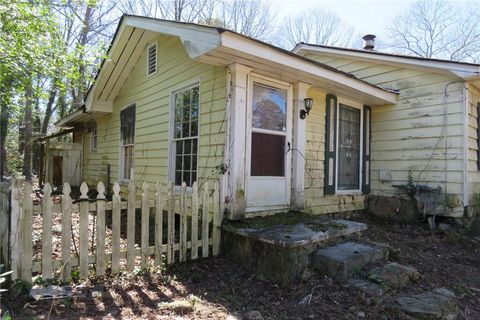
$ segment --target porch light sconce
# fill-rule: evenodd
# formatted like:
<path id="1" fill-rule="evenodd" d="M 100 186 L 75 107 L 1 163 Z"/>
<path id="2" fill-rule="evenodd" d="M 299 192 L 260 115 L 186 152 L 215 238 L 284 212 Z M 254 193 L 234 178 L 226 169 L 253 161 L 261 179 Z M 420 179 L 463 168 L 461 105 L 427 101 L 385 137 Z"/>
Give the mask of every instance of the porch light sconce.
<path id="1" fill-rule="evenodd" d="M 305 109 L 304 110 L 300 110 L 300 117 L 301 119 L 305 119 L 307 115 L 308 115 L 311 110 L 313 106 L 313 99 L 311 98 L 305 98 L 304 101 L 304 105 Z"/>

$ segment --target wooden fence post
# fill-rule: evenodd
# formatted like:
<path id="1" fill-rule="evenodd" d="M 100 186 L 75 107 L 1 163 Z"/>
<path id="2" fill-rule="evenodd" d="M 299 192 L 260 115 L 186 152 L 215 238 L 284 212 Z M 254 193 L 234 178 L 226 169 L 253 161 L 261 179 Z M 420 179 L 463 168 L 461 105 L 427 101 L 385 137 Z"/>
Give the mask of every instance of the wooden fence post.
<path id="1" fill-rule="evenodd" d="M 196 181 L 193 183 L 192 190 L 192 209 L 191 220 L 192 224 L 191 229 L 191 259 L 197 259 L 198 255 L 198 213 L 199 209 L 198 194 L 198 185 Z"/>
<path id="2" fill-rule="evenodd" d="M 163 204 L 161 194 L 161 187 L 159 182 L 157 182 L 155 187 L 156 191 L 155 198 L 155 265 L 160 266 L 162 262 L 162 255 L 163 233 Z"/>
<path id="3" fill-rule="evenodd" d="M 31 195 L 32 193 L 32 185 L 28 182 L 24 182 L 23 203 L 23 217 L 22 222 L 23 226 L 21 229 L 22 234 L 20 238 L 22 239 L 23 249 L 22 260 L 23 258 L 22 267 L 22 275 L 21 279 L 29 283 L 32 283 L 33 245 L 32 237 L 33 225 L 32 226 L 33 218 L 33 200 Z"/>
<path id="4" fill-rule="evenodd" d="M 52 189 L 49 183 L 46 183 L 44 187 L 43 207 L 42 218 L 42 276 L 43 280 L 51 279 L 53 274 L 52 265 L 52 213 L 53 203 L 51 195 Z"/>
<path id="5" fill-rule="evenodd" d="M 9 247 L 9 226 L 10 206 L 9 187 L 8 183 L 4 182 L 0 182 L 0 264 L 4 264 L 7 270 L 10 266 Z"/>
<path id="6" fill-rule="evenodd" d="M 101 180 L 98 184 L 97 189 L 98 193 L 97 198 L 97 212 L 96 229 L 97 233 L 96 252 L 96 276 L 103 276 L 105 273 L 105 194 L 105 187 Z"/>
<path id="7" fill-rule="evenodd" d="M 180 244 L 180 248 L 179 252 L 180 262 L 182 262 L 186 261 L 187 245 L 187 224 L 186 199 L 186 184 L 187 183 L 183 182 L 181 187 L 180 208 L 180 238 L 179 240 Z"/>
<path id="8" fill-rule="evenodd" d="M 63 268 L 62 277 L 64 282 L 69 282 L 71 279 L 71 239 L 72 209 L 71 188 L 69 184 L 65 183 L 63 187 L 62 204 L 62 216 L 61 220 L 62 224 L 61 252 L 62 270 Z"/>
<path id="9" fill-rule="evenodd" d="M 168 190 L 168 228 L 167 233 L 168 231 L 167 240 L 167 264 L 171 264 L 174 263 L 174 252 L 175 230 L 175 202 L 174 187 L 173 183 L 169 183 Z"/>
<path id="10" fill-rule="evenodd" d="M 112 265 L 111 270 L 112 274 L 117 274 L 120 269 L 120 231 L 121 209 L 121 199 L 119 194 L 120 192 L 120 185 L 116 181 L 113 188 L 114 194 L 112 200 L 113 200 L 112 205 Z"/>
<path id="11" fill-rule="evenodd" d="M 149 209 L 148 196 L 149 186 L 147 182 L 144 182 L 142 188 L 143 192 L 142 196 L 141 211 L 141 268 L 144 269 L 146 268 L 148 263 L 149 239 Z"/>
<path id="12" fill-rule="evenodd" d="M 209 190 L 208 181 L 205 181 L 203 194 L 203 198 L 202 221 L 202 257 L 206 258 L 209 254 Z"/>
<path id="13" fill-rule="evenodd" d="M 22 277 L 22 256 L 23 252 L 22 241 L 21 234 L 22 236 L 22 229 L 21 218 L 23 210 L 22 206 L 23 202 L 21 201 L 22 197 L 22 193 L 21 180 L 13 179 L 12 185 L 11 198 L 11 231 L 10 246 L 12 275 L 12 281 Z"/>
<path id="14" fill-rule="evenodd" d="M 88 206 L 88 186 L 84 181 L 79 188 L 81 193 L 80 198 L 80 211 L 79 234 L 79 278 L 82 280 L 87 279 L 88 275 L 88 219 L 89 215 Z"/>
<path id="15" fill-rule="evenodd" d="M 135 185 L 133 180 L 131 180 L 128 186 L 127 213 L 127 270 L 131 272 L 134 270 L 135 256 L 135 202 L 136 198 L 135 193 Z"/>

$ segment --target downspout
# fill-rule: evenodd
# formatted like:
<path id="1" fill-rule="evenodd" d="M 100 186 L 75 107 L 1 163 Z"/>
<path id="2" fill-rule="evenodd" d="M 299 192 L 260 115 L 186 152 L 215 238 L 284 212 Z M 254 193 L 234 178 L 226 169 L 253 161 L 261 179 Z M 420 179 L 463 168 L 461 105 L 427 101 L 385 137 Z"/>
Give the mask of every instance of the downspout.
<path id="1" fill-rule="evenodd" d="M 230 173 L 230 135 L 231 121 L 230 116 L 231 116 L 232 80 L 232 73 L 229 66 L 227 69 L 226 98 L 225 113 L 226 111 L 225 120 L 226 118 L 225 131 L 224 154 L 223 166 L 224 172 L 222 179 L 220 194 L 220 210 L 223 216 L 224 216 L 232 198 L 232 188 L 230 184 L 229 171 Z"/>
<path id="2" fill-rule="evenodd" d="M 469 206 L 469 192 L 468 169 L 468 137 L 469 115 L 469 106 L 470 104 L 468 92 L 468 82 L 464 82 L 463 98 L 464 106 L 463 110 L 464 112 L 464 121 L 463 132 L 464 136 L 463 139 L 464 157 L 463 184 L 464 182 L 463 191 L 464 195 L 463 204 L 464 208 Z"/>
<path id="3" fill-rule="evenodd" d="M 448 184 L 448 98 L 449 96 L 448 91 L 448 87 L 453 84 L 458 83 L 464 83 L 464 80 L 455 80 L 447 83 L 444 88 L 444 114 L 443 125 L 444 151 L 445 173 L 444 171 L 445 176 L 445 180 L 443 206 L 446 214 L 447 206 Z M 462 105 L 465 106 L 465 99 L 462 94 Z M 436 213 L 434 211 L 434 216 Z"/>

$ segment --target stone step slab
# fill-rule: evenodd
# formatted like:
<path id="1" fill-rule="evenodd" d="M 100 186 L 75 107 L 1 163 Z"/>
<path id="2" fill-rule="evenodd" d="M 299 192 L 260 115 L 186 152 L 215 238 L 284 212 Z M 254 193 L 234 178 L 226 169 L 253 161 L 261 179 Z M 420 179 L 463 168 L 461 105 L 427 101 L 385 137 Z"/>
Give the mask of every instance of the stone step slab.
<path id="1" fill-rule="evenodd" d="M 385 289 L 380 285 L 371 281 L 366 280 L 362 279 L 350 279 L 348 282 L 348 286 L 356 290 L 359 296 L 365 303 L 370 304 L 379 304 L 383 299 L 385 293 Z"/>
<path id="2" fill-rule="evenodd" d="M 454 293 L 445 288 L 437 288 L 432 291 L 416 295 L 405 296 L 401 296 L 395 299 L 393 303 L 389 305 L 389 309 L 402 313 L 412 319 L 431 319 L 450 320 L 457 319 L 458 315 L 458 305 L 457 305 Z"/>
<path id="3" fill-rule="evenodd" d="M 387 245 L 376 243 L 365 243 L 349 241 L 329 247 L 322 248 L 313 253 L 311 264 L 311 268 L 322 275 L 327 276 L 333 279 L 342 281 L 347 279 L 351 275 L 362 270 L 367 264 L 376 262 L 388 259 L 389 248 Z"/>
<path id="4" fill-rule="evenodd" d="M 420 278 L 420 275 L 415 268 L 408 266 L 402 265 L 395 262 L 390 262 L 382 266 L 371 269 L 368 273 L 368 277 L 374 281 L 380 284 L 386 288 L 397 289 L 401 288 L 407 285 L 409 282 L 417 280 Z"/>

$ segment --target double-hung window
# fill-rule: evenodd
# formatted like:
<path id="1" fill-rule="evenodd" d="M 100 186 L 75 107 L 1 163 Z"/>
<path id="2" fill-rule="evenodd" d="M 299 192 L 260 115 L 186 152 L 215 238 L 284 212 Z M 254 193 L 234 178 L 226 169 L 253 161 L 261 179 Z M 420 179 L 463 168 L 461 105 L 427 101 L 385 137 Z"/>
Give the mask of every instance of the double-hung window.
<path id="1" fill-rule="evenodd" d="M 120 151 L 121 155 L 120 160 L 120 180 L 129 180 L 133 178 L 134 160 L 134 151 L 135 129 L 135 118 L 136 106 L 132 105 L 121 111 L 120 117 L 121 125 L 121 132 Z"/>
<path id="2" fill-rule="evenodd" d="M 171 157 L 173 162 L 171 162 L 173 170 L 171 173 L 176 185 L 178 186 L 185 182 L 187 186 L 192 186 L 193 182 L 197 180 L 198 141 L 199 119 L 199 85 L 197 84 L 174 93 L 172 98 L 173 102 L 173 107 L 174 121 L 173 126 L 172 149 Z"/>
<path id="3" fill-rule="evenodd" d="M 370 189 L 370 120 L 371 114 L 370 107 L 339 99 L 332 95 L 328 95 L 326 103 L 326 140 L 325 163 L 325 194 L 343 194 L 353 192 L 360 192 L 368 193 Z"/>

